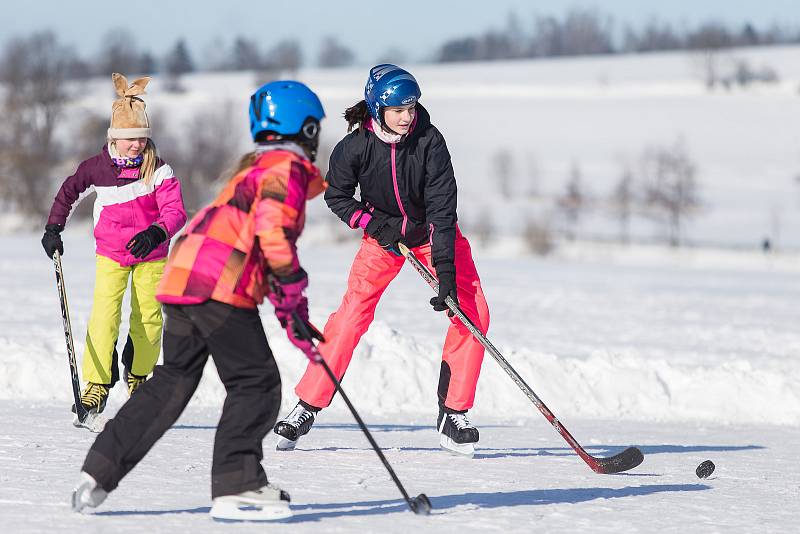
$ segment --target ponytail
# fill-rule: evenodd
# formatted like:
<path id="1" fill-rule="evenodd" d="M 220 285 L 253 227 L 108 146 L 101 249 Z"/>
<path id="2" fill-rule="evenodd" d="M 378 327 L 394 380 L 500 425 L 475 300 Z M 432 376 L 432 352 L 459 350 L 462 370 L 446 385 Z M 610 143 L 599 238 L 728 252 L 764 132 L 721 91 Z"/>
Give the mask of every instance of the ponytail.
<path id="1" fill-rule="evenodd" d="M 255 162 L 258 155 L 254 150 L 241 156 L 240 160 L 236 166 L 229 169 L 220 176 L 224 178 L 224 182 L 226 183 L 245 169 L 252 166 Z"/>
<path id="2" fill-rule="evenodd" d="M 362 126 L 370 117 L 369 109 L 365 100 L 361 100 L 361 101 L 346 109 L 343 116 L 348 123 L 348 132 L 352 131 L 354 128 Z"/>

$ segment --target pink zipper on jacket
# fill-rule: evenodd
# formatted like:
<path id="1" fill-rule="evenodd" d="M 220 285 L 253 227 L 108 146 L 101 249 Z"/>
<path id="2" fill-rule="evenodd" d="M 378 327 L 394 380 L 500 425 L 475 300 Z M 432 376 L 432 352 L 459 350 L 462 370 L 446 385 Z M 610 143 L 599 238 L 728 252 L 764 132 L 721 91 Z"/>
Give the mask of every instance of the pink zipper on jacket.
<path id="1" fill-rule="evenodd" d="M 396 169 L 396 143 L 391 143 L 391 167 L 395 196 L 400 210 L 403 216 L 403 222 L 401 230 L 401 234 L 405 237 L 407 222 L 408 218 L 400 197 Z"/>

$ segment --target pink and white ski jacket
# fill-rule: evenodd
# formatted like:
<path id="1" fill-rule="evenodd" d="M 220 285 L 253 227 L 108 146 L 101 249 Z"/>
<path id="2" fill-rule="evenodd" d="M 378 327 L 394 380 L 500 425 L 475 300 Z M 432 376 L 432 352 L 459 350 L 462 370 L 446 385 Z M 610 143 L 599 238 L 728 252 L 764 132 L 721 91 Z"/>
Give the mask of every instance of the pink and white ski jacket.
<path id="1" fill-rule="evenodd" d="M 159 245 L 153 252 L 143 259 L 134 258 L 124 247 L 135 234 L 155 223 L 165 230 L 170 238 L 182 228 L 187 219 L 182 197 L 180 184 L 169 165 L 158 159 L 152 181 L 148 185 L 138 178 L 138 169 L 120 169 L 113 162 L 105 145 L 101 153 L 82 162 L 75 173 L 64 181 L 54 200 L 47 223 L 65 225 L 68 217 L 74 206 L 84 197 L 94 191 L 97 195 L 93 209 L 94 231 L 97 254 L 110 258 L 123 266 L 166 258 L 168 253 L 169 239 Z"/>

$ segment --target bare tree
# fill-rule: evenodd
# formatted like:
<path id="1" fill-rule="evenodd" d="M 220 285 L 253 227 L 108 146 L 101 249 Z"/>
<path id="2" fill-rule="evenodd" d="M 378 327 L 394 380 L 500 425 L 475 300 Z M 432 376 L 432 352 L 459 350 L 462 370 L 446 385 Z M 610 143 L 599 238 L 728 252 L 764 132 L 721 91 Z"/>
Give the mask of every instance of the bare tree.
<path id="1" fill-rule="evenodd" d="M 512 176 L 513 158 L 511 152 L 506 149 L 500 149 L 492 155 L 490 163 L 496 182 L 497 188 L 503 198 L 508 199 L 512 198 L 513 194 L 512 181 Z"/>
<path id="2" fill-rule="evenodd" d="M 491 242 L 495 235 L 496 231 L 491 209 L 483 207 L 471 225 L 471 232 L 476 238 L 479 244 L 483 247 L 487 247 Z"/>
<path id="3" fill-rule="evenodd" d="M 184 91 L 181 81 L 181 77 L 185 74 L 194 71 L 194 63 L 192 59 L 187 45 L 184 39 L 179 39 L 171 50 L 166 55 L 163 62 L 165 72 L 167 75 L 165 86 L 168 92 L 180 92 Z"/>
<path id="4" fill-rule="evenodd" d="M 4 83 L 3 106 L 3 127 L 0 131 L 0 195 L 22 213 L 39 216 L 46 214 L 51 192 L 53 168 L 61 159 L 61 147 L 55 136 L 57 124 L 69 99 L 69 92 L 66 87 L 69 66 L 74 62 L 74 54 L 58 42 L 53 32 L 40 32 L 25 38 L 12 39 L 6 46 L 2 58 L 2 79 Z"/>
<path id="5" fill-rule="evenodd" d="M 646 150 L 642 157 L 643 180 L 645 184 L 645 198 L 651 217 L 663 223 L 669 244 L 673 246 L 681 246 L 685 219 L 691 217 L 702 204 L 699 196 L 696 165 L 689 156 L 683 142 L 679 141 L 670 147 L 658 147 Z"/>
<path id="6" fill-rule="evenodd" d="M 586 204 L 586 197 L 583 190 L 582 181 L 582 172 L 577 162 L 573 162 L 569 174 L 569 178 L 567 182 L 565 190 L 557 199 L 557 205 L 559 209 L 564 216 L 566 223 L 565 233 L 569 239 L 574 239 L 575 235 L 575 229 Z"/>
<path id="7" fill-rule="evenodd" d="M 318 64 L 322 67 L 344 67 L 352 64 L 355 58 L 354 53 L 348 48 L 344 46 L 334 37 L 328 36 L 323 41 L 318 57 Z"/>
<path id="8" fill-rule="evenodd" d="M 98 153 L 102 148 L 106 141 L 109 124 L 109 118 L 98 114 L 90 113 L 81 120 L 75 135 L 72 139 L 69 156 L 66 160 L 75 167 L 80 162 Z M 83 199 L 79 205 L 74 208 L 71 216 L 73 220 L 91 218 L 96 193 L 92 193 Z"/>
<path id="9" fill-rule="evenodd" d="M 598 10 L 572 9 L 567 15 L 563 25 L 563 29 L 565 41 L 565 53 L 570 55 L 587 54 L 608 54 L 614 52 L 613 39 L 613 24 L 610 17 L 603 15 Z"/>
<path id="10" fill-rule="evenodd" d="M 555 245 L 551 226 L 547 220 L 543 220 L 528 214 L 525 220 L 522 237 L 531 252 L 543 256 L 548 254 L 554 249 Z"/>
<path id="11" fill-rule="evenodd" d="M 151 75 L 157 73 L 158 69 L 158 63 L 155 57 L 149 52 L 145 50 L 141 55 L 139 59 L 139 68 L 138 72 L 142 74 L 147 74 Z"/>
<path id="12" fill-rule="evenodd" d="M 260 70 L 263 66 L 263 60 L 259 51 L 257 42 L 253 39 L 249 39 L 239 36 L 235 40 L 233 44 L 229 61 L 230 67 L 234 70 Z"/>
<path id="13" fill-rule="evenodd" d="M 204 45 L 200 53 L 202 64 L 197 67 L 200 70 L 221 71 L 231 69 L 230 53 L 224 40 L 217 36 Z"/>
<path id="14" fill-rule="evenodd" d="M 181 131 L 191 132 L 191 138 L 177 139 L 172 135 L 159 134 L 160 143 L 159 148 L 181 179 L 185 205 L 189 211 L 195 211 L 215 195 L 214 185 L 223 172 L 233 164 L 240 151 L 240 130 L 232 102 L 227 101 L 218 107 L 207 109 L 195 115 L 181 126 Z"/>
<path id="15" fill-rule="evenodd" d="M 623 50 L 627 52 L 645 52 L 661 50 L 673 50 L 682 48 L 684 45 L 683 39 L 675 32 L 670 24 L 662 22 L 654 17 L 638 32 L 631 28 L 627 28 L 625 32 Z"/>
<path id="16" fill-rule="evenodd" d="M 634 198 L 633 183 L 633 173 L 629 166 L 625 165 L 619 179 L 614 188 L 611 194 L 610 199 L 612 210 L 619 222 L 619 237 L 620 241 L 627 244 L 630 240 L 630 220 L 632 215 Z"/>
<path id="17" fill-rule="evenodd" d="M 700 71 L 707 89 L 712 90 L 720 80 L 721 75 L 720 70 L 720 50 L 732 46 L 732 37 L 729 31 L 720 23 L 712 22 L 705 24 L 687 36 L 687 48 L 697 51 L 692 59 Z"/>
<path id="18" fill-rule="evenodd" d="M 279 42 L 267 52 L 267 61 L 272 67 L 280 72 L 284 72 L 292 75 L 296 73 L 302 64 L 302 51 L 299 42 L 291 39 L 287 39 Z"/>
<path id="19" fill-rule="evenodd" d="M 538 159 L 535 153 L 529 152 L 527 155 L 527 196 L 534 199 L 540 195 L 541 185 L 541 167 Z"/>
<path id="20" fill-rule="evenodd" d="M 119 27 L 110 30 L 105 34 L 98 61 L 99 70 L 101 75 L 109 75 L 114 72 L 118 72 L 128 75 L 136 73 L 145 73 L 141 67 L 142 59 L 141 55 L 137 48 L 135 36 L 131 31 L 125 28 Z"/>

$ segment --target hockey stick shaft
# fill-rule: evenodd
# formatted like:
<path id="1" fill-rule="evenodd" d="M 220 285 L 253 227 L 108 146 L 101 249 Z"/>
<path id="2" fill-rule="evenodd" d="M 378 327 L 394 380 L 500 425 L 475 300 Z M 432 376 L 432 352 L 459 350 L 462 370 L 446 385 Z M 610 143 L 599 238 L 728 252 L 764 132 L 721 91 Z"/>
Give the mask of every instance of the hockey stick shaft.
<path id="1" fill-rule="evenodd" d="M 483 346 L 507 374 L 580 457 L 596 472 L 605 472 L 598 460 L 586 451 L 560 422 L 551 411 L 494 346 L 469 318 L 465 315 L 459 306 L 449 296 L 444 300 L 451 311 Z M 438 281 L 430 271 L 420 261 L 408 247 L 400 242 L 399 247 L 402 253 L 413 267 L 431 287 L 438 294 Z"/>
<path id="2" fill-rule="evenodd" d="M 59 295 L 67 352 L 71 375 L 71 382 L 76 412 L 79 421 L 82 423 L 86 420 L 88 413 L 80 401 L 80 388 L 78 372 L 76 360 L 67 297 L 60 253 L 56 250 L 53 256 L 55 270 L 56 282 Z"/>
<path id="3" fill-rule="evenodd" d="M 311 342 L 312 348 L 315 355 L 314 363 L 322 365 L 327 375 L 334 385 L 336 390 L 342 397 L 366 438 L 390 475 L 411 510 L 416 513 L 416 507 L 403 485 L 360 416 L 343 389 L 340 382 L 328 364 L 322 356 L 313 340 L 314 336 L 304 321 L 294 311 L 291 318 L 303 337 Z"/>

